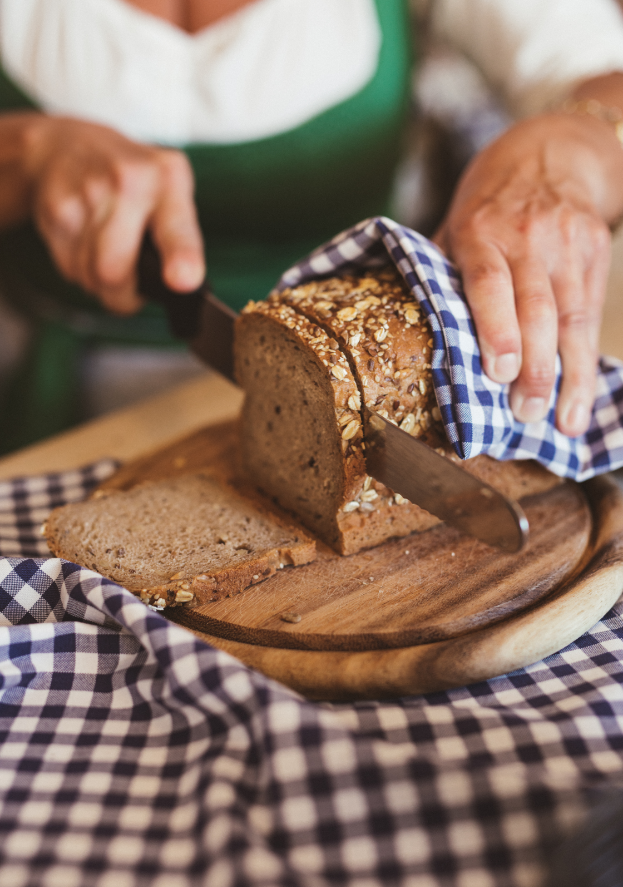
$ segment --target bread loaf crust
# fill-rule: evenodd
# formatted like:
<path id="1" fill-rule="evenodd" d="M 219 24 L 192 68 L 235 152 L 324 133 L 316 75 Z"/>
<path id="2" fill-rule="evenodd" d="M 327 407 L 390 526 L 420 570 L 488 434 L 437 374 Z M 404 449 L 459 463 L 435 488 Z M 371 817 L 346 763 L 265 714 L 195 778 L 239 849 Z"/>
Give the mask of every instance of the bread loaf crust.
<path id="1" fill-rule="evenodd" d="M 432 341 L 430 328 L 417 303 L 393 268 L 385 268 L 360 277 L 350 275 L 313 282 L 270 296 L 274 301 L 285 302 L 315 322 L 322 325 L 334 336 L 349 359 L 365 404 L 412 435 L 439 449 L 445 438 L 431 380 Z M 389 538 L 427 529 L 439 522 L 437 518 L 393 492 L 378 481 L 366 476 L 359 492 L 337 515 L 342 537 L 340 553 L 347 554 L 379 544 Z"/>
<path id="2" fill-rule="evenodd" d="M 484 455 L 463 462 L 456 456 L 445 434 L 432 383 L 431 363 L 432 347 L 431 329 L 419 306 L 394 267 L 368 271 L 362 276 L 349 275 L 311 282 L 271 294 L 267 302 L 249 304 L 238 323 L 248 326 L 257 314 L 270 315 L 275 321 L 304 329 L 313 328 L 314 336 L 305 343 L 314 350 L 323 342 L 322 333 L 343 353 L 361 398 L 366 405 L 474 474 L 514 498 L 545 490 L 559 483 L 559 479 L 535 463 L 500 463 Z M 272 483 L 270 471 L 264 471 L 261 486 L 339 552 L 346 555 L 416 531 L 423 531 L 439 523 L 439 519 L 395 493 L 366 474 L 363 446 L 357 438 L 357 452 L 362 455 L 344 468 L 346 480 L 343 500 L 334 507 L 337 532 L 329 535 L 307 521 L 305 515 L 284 500 L 278 486 Z M 246 376 L 238 375 L 239 380 L 247 395 L 243 416 L 247 414 L 255 396 Z M 247 453 L 254 447 L 254 430 L 250 429 L 245 448 Z M 254 466 L 248 462 L 252 478 Z"/>
<path id="3" fill-rule="evenodd" d="M 310 283 L 272 295 L 269 300 L 275 303 L 284 302 L 316 323 L 326 328 L 338 342 L 349 360 L 366 404 L 418 437 L 422 437 L 435 419 L 441 420 L 431 383 L 431 365 L 432 343 L 430 327 L 423 317 L 419 306 L 394 272 L 387 269 L 363 278 L 348 276 Z"/>

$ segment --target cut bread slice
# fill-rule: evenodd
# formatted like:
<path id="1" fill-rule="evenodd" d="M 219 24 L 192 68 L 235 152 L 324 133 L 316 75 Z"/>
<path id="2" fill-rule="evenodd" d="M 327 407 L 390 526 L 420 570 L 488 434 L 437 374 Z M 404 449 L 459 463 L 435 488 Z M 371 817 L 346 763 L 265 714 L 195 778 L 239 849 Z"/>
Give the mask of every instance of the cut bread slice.
<path id="1" fill-rule="evenodd" d="M 260 582 L 286 566 L 306 563 L 315 559 L 315 542 L 299 527 L 201 472 L 161 481 L 145 483 L 127 491 L 117 491 L 55 509 L 48 519 L 45 530 L 48 545 L 53 554 L 94 570 L 138 594 L 144 602 L 156 606 L 195 605 L 223 598 Z"/>
<path id="2" fill-rule="evenodd" d="M 432 343 L 430 326 L 401 277 L 390 267 L 366 272 L 365 276 L 344 276 L 315 281 L 271 295 L 266 302 L 249 304 L 236 322 L 236 374 L 246 396 L 242 414 L 242 453 L 249 478 L 341 554 L 351 554 L 393 538 L 432 527 L 440 520 L 366 475 L 361 410 L 362 402 L 453 461 L 460 461 L 447 440 L 434 394 L 431 369 Z M 514 499 L 556 486 L 561 481 L 536 462 L 497 462 L 484 455 L 461 463 L 463 467 Z"/>
<path id="3" fill-rule="evenodd" d="M 338 519 L 342 503 L 356 496 L 365 475 L 359 392 L 348 362 L 337 345 L 321 328 L 285 305 L 263 302 L 256 305 L 252 314 L 242 315 L 236 329 L 237 375 L 247 394 L 242 414 L 241 445 L 243 463 L 250 478 L 261 490 L 276 498 L 279 505 L 295 514 L 305 525 L 331 546 L 340 551 L 341 533 Z"/>

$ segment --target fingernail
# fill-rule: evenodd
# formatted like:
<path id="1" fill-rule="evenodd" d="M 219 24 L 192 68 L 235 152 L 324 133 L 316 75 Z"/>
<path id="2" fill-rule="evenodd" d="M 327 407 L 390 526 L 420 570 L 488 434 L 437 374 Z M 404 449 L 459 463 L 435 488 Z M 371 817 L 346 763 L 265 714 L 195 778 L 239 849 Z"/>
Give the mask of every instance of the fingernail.
<path id="1" fill-rule="evenodd" d="M 548 403 L 544 398 L 534 397 L 527 397 L 525 398 L 520 395 L 511 398 L 511 407 L 514 415 L 520 422 L 527 423 L 533 423 L 542 420 L 547 413 Z"/>
<path id="2" fill-rule="evenodd" d="M 571 405 L 561 411 L 561 423 L 564 427 L 564 433 L 572 437 L 582 434 L 588 427 L 591 414 L 583 402 L 573 402 Z"/>
<path id="3" fill-rule="evenodd" d="M 172 269 L 177 285 L 181 287 L 194 288 L 201 284 L 203 275 L 203 269 L 199 262 L 180 259 L 175 262 Z"/>
<path id="4" fill-rule="evenodd" d="M 61 202 L 57 209 L 58 217 L 68 234 L 77 234 L 81 229 L 85 221 L 85 215 L 84 208 L 81 202 L 78 198 L 68 197 Z"/>
<path id="5" fill-rule="evenodd" d="M 505 353 L 490 361 L 491 373 L 491 378 L 495 381 L 501 383 L 509 383 L 515 380 L 519 374 L 520 366 L 520 358 L 518 354 L 514 353 Z"/>

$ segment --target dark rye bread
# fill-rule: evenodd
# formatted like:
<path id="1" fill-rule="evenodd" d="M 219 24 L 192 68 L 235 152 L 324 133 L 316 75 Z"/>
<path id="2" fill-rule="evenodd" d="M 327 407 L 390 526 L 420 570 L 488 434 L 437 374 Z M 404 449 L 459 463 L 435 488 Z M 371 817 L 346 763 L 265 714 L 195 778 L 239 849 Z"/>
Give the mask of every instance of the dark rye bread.
<path id="1" fill-rule="evenodd" d="M 326 333 L 286 305 L 264 302 L 256 305 L 252 313 L 242 314 L 236 332 L 237 376 L 246 393 L 242 418 L 241 441 L 243 463 L 250 477 L 263 491 L 276 498 L 281 506 L 297 515 L 305 525 L 331 546 L 339 550 L 341 536 L 338 519 L 343 501 L 356 495 L 365 472 L 362 438 L 359 392 L 346 358 Z"/>
<path id="2" fill-rule="evenodd" d="M 158 607 L 200 604 L 225 597 L 258 583 L 286 566 L 306 563 L 315 559 L 315 542 L 301 529 L 234 490 L 201 473 L 140 485 L 128 491 L 115 491 L 55 509 L 48 519 L 45 530 L 48 545 L 53 554 L 94 570 L 139 595 L 144 602 Z"/>
<path id="3" fill-rule="evenodd" d="M 430 528 L 440 520 L 366 475 L 361 412 L 361 401 L 452 460 L 459 462 L 445 435 L 433 389 L 430 362 L 432 341 L 430 327 L 403 281 L 392 267 L 368 272 L 363 276 L 347 276 L 312 282 L 271 295 L 266 302 L 248 304 L 236 323 L 236 375 L 246 394 L 242 417 L 242 451 L 247 473 L 254 482 L 338 552 L 348 555 L 390 539 Z M 464 468 L 515 499 L 553 487 L 561 481 L 535 462 L 500 462 L 481 456 L 461 463 Z"/>

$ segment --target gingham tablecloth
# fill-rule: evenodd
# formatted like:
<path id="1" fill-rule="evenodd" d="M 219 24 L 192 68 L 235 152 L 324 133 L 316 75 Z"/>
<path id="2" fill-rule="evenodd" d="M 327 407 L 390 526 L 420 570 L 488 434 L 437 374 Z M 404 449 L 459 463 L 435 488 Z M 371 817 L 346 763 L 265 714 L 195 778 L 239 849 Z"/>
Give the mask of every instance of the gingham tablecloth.
<path id="1" fill-rule="evenodd" d="M 623 784 L 623 623 L 619 606 L 579 640 L 548 660 L 503 677 L 449 692 L 389 701 L 334 705 L 310 703 L 194 637 L 100 575 L 62 560 L 42 558 L 37 530 L 50 505 L 81 496 L 114 467 L 103 462 L 77 473 L 0 483 L 0 847 L 1 887 L 282 887 L 392 887 L 523 887 L 540 884 L 553 848 L 602 797 Z"/>

